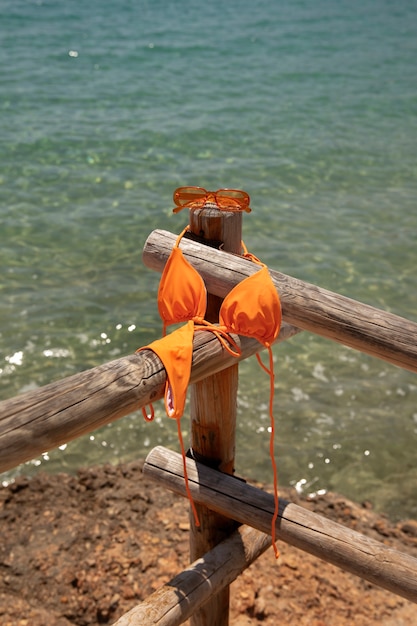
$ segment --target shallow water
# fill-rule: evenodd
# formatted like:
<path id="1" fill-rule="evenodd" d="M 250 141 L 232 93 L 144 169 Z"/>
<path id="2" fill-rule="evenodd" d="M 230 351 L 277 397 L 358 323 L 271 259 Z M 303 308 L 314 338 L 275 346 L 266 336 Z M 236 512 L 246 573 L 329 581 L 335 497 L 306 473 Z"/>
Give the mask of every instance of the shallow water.
<path id="1" fill-rule="evenodd" d="M 242 188 L 251 194 L 253 212 L 244 219 L 244 239 L 249 248 L 274 269 L 417 321 L 416 256 L 417 91 L 415 77 L 417 7 L 414 3 L 332 2 L 229 2 L 117 2 L 33 2 L 18 0 L 4 3 L 0 72 L 3 92 L 0 107 L 0 289 L 0 399 L 4 399 L 128 353 L 161 335 L 156 305 L 157 276 L 142 266 L 141 249 L 150 230 L 163 227 L 178 233 L 188 220 L 186 215 L 171 216 L 171 195 L 177 185 L 194 184 L 216 189 L 223 186 Z M 396 516 L 417 515 L 417 424 L 415 375 L 304 332 L 274 349 L 277 373 L 277 457 L 281 484 L 293 484 L 304 491 L 337 490 L 352 498 L 372 500 L 378 508 Z M 81 465 L 141 457 L 157 442 L 177 447 L 175 424 L 169 423 L 159 405 L 155 424 L 145 424 L 137 413 L 21 467 L 18 472 L 74 470 Z M 268 382 L 254 359 L 240 366 L 237 472 L 260 480 L 270 480 L 267 408 Z"/>

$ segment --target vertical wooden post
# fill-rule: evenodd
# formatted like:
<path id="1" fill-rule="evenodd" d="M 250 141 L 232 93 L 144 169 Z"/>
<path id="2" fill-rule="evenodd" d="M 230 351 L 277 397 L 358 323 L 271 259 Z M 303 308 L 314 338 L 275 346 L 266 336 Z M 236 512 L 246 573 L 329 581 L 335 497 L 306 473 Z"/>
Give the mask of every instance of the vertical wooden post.
<path id="1" fill-rule="evenodd" d="M 195 459 L 213 467 L 225 473 L 232 474 L 234 470 L 236 420 L 237 411 L 238 364 L 209 377 L 191 387 L 191 446 Z M 206 206 L 202 209 L 190 211 L 190 226 L 192 233 L 204 238 L 208 244 L 222 243 L 222 249 L 228 252 L 241 254 L 242 212 L 229 212 Z M 235 527 L 235 523 L 228 518 L 214 512 L 202 505 L 197 505 L 200 527 L 196 528 L 193 515 L 191 515 L 190 552 L 191 562 L 201 557 L 228 536 Z M 229 626 L 229 587 L 227 586 L 212 598 L 191 617 L 190 622 L 191 626 Z M 206 320 L 217 323 L 221 299 L 209 294 Z"/>

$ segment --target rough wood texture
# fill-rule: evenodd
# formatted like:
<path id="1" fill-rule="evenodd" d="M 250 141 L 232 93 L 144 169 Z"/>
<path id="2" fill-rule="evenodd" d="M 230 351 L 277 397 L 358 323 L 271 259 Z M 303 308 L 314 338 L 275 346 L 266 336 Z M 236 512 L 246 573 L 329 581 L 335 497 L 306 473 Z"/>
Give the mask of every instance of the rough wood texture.
<path id="1" fill-rule="evenodd" d="M 289 502 L 281 499 L 279 516 L 277 522 L 277 538 L 282 540 L 356 575 L 403 597 L 417 603 L 417 559 L 401 553 L 367 537 Z M 191 492 L 195 500 L 242 523 L 247 524 L 265 533 L 269 533 L 274 506 L 273 496 L 234 478 L 187 459 L 187 469 Z M 143 469 L 144 473 L 178 494 L 185 495 L 182 462 L 181 456 L 160 446 L 152 450 L 147 458 Z"/>
<path id="2" fill-rule="evenodd" d="M 162 363 L 152 351 L 143 351 L 99 366 L 7 400 L 0 403 L 0 472 L 4 472 L 49 450 L 96 429 L 163 397 L 166 376 Z M 235 359 L 222 348 L 219 342 L 211 333 L 197 332 L 194 340 L 193 363 L 190 382 L 195 382 L 234 363 Z M 242 350 L 242 359 L 252 355 L 263 348 L 258 342 L 245 338 L 236 338 Z M 281 330 L 279 341 L 287 339 L 299 330 L 286 324 Z"/>
<path id="3" fill-rule="evenodd" d="M 194 456 L 202 462 L 216 467 L 221 471 L 232 474 L 234 467 L 237 407 L 238 367 L 236 360 L 233 365 L 198 382 L 191 386 L 190 403 L 191 425 L 191 446 Z M 221 211 L 217 208 L 206 208 L 190 211 L 190 229 L 193 234 L 201 238 L 210 245 L 220 242 L 225 251 L 239 254 L 241 250 L 242 226 L 242 213 Z M 199 527 L 197 527 L 193 515 L 190 516 L 190 561 L 200 558 L 229 535 L 236 525 L 228 518 L 197 503 L 196 508 L 199 520 Z M 229 626 L 229 586 L 224 586 L 217 594 L 213 594 L 205 604 L 194 612 L 190 619 L 190 626 Z M 206 319 L 213 323 L 217 323 L 222 299 L 209 293 L 207 299 Z"/>
<path id="4" fill-rule="evenodd" d="M 284 320 L 293 325 L 359 350 L 417 373 L 417 323 L 402 318 L 283 274 L 270 270 L 271 276 L 280 296 Z M 223 297 L 239 282 L 259 269 L 250 261 L 212 249 L 207 250 L 204 246 L 195 242 L 184 241 L 182 248 L 186 258 L 201 274 L 210 293 Z M 160 271 L 165 263 L 176 237 L 169 232 L 157 230 L 152 233 L 145 244 L 143 256 L 145 264 L 150 268 Z"/>
<path id="5" fill-rule="evenodd" d="M 113 626 L 177 626 L 186 620 L 220 590 L 231 583 L 247 567 L 271 545 L 269 536 L 247 526 L 243 526 L 201 558 L 197 560 L 190 566 L 118 620 Z"/>

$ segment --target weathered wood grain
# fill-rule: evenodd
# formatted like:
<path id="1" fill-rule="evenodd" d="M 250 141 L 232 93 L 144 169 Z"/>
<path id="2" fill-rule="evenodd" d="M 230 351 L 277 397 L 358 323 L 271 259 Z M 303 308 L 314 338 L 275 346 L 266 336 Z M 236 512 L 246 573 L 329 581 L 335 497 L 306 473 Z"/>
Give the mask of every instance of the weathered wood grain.
<path id="1" fill-rule="evenodd" d="M 277 538 L 286 542 L 390 591 L 407 599 L 417 603 L 417 559 L 388 547 L 381 543 L 285 500 L 281 500 L 279 516 L 276 524 Z M 251 526 L 265 533 L 269 533 L 274 506 L 273 496 L 259 489 L 187 458 L 187 470 L 191 492 L 195 500 L 237 521 Z M 159 446 L 151 451 L 146 460 L 143 470 L 146 475 L 156 480 L 172 491 L 185 496 L 182 462 L 181 455 Z"/>
<path id="2" fill-rule="evenodd" d="M 165 371 L 160 360 L 152 351 L 148 350 L 124 357 L 14 397 L 0 403 L 0 472 L 6 471 L 45 452 L 129 414 L 143 406 L 162 398 L 166 379 Z M 222 347 L 212 333 L 197 332 L 194 339 L 193 362 L 191 376 L 192 383 L 232 365 L 236 361 Z M 235 337 L 242 350 L 242 359 L 256 353 L 263 347 L 253 339 Z M 285 324 L 281 330 L 279 341 L 287 339 L 299 330 Z"/>
<path id="3" fill-rule="evenodd" d="M 234 466 L 236 430 L 238 378 L 238 365 L 235 361 L 231 366 L 192 385 L 190 397 L 191 435 L 191 448 L 195 457 L 207 464 L 214 465 L 224 472 L 233 474 Z M 222 211 L 208 208 L 189 211 L 190 227 L 191 233 L 203 239 L 206 246 L 220 241 L 225 251 L 239 254 L 241 250 L 242 226 L 242 213 Z M 235 526 L 232 520 L 197 503 L 196 510 L 199 521 L 198 528 L 193 515 L 190 516 L 190 558 L 192 562 L 201 557 L 232 533 Z M 224 586 L 217 593 L 212 595 L 208 601 L 194 612 L 190 619 L 190 626 L 229 626 L 229 616 L 230 592 L 229 586 Z M 218 322 L 221 298 L 209 293 L 207 297 L 206 320 L 212 323 Z"/>
<path id="4" fill-rule="evenodd" d="M 293 325 L 382 359 L 411 371 L 417 372 L 417 323 L 400 317 L 281 273 L 270 269 L 270 274 L 280 296 L 284 320 Z M 246 259 L 214 249 L 209 249 L 196 242 L 184 240 L 181 246 L 188 261 L 200 272 L 210 293 L 223 297 L 239 282 L 259 269 L 256 265 Z M 147 266 L 158 271 L 164 266 L 176 237 L 167 231 L 155 230 L 148 238 L 144 246 L 143 259 Z"/>
<path id="5" fill-rule="evenodd" d="M 167 583 L 119 619 L 113 626 L 178 626 L 183 623 L 207 602 L 214 595 L 218 595 L 219 591 L 227 586 L 270 546 L 270 536 L 243 525 L 230 536 Z M 217 624 L 213 620 L 212 625 Z"/>

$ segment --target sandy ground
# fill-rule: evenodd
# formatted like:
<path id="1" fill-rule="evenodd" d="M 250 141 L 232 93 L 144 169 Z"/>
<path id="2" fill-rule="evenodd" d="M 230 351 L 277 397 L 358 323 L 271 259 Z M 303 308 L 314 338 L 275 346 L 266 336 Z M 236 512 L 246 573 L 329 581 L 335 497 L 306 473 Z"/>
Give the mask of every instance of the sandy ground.
<path id="1" fill-rule="evenodd" d="M 62 474 L 53 476 L 41 474 L 31 479 L 23 478 L 0 490 L 1 543 L 0 548 L 0 626 L 80 626 L 110 624 L 178 573 L 188 563 L 188 503 L 142 476 L 140 461 L 118 466 L 108 465 L 80 470 L 76 476 Z M 417 625 L 417 605 L 361 580 L 280 541 L 280 558 L 276 562 L 271 548 L 231 585 L 230 626 L 276 625 L 341 626 L 406 626 Z M 282 496 L 411 555 L 417 557 L 417 522 L 409 520 L 394 524 L 384 517 L 375 515 L 369 503 L 355 504 L 334 494 L 328 494 L 312 501 L 303 500 L 290 490 L 282 490 Z"/>

